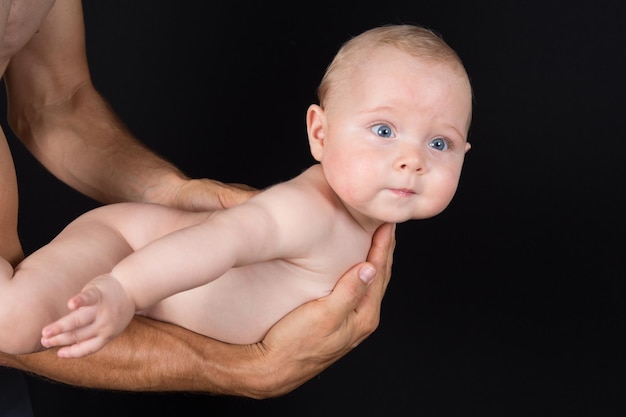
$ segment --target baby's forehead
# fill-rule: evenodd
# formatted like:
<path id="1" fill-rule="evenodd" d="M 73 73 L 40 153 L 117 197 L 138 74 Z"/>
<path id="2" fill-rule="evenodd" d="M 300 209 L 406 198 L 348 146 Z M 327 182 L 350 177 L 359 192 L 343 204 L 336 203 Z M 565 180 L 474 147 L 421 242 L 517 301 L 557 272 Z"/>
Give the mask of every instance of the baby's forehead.
<path id="1" fill-rule="evenodd" d="M 409 108 L 409 104 L 438 102 L 449 101 L 469 103 L 467 112 L 471 112 L 471 86 L 464 67 L 454 59 L 419 55 L 390 45 L 382 45 L 375 47 L 367 53 L 361 53 L 354 57 L 353 64 L 342 76 L 337 78 L 327 100 L 329 107 L 340 106 L 350 101 L 352 106 L 367 106 L 371 105 L 375 108 Z"/>
<path id="2" fill-rule="evenodd" d="M 363 81 L 365 76 L 371 82 L 372 78 L 380 80 L 398 76 L 399 72 L 403 70 L 408 75 L 412 75 L 412 68 L 432 68 L 432 70 L 455 74 L 467 78 L 465 70 L 461 64 L 451 58 L 436 56 L 430 56 L 406 50 L 398 46 L 387 44 L 374 44 L 369 48 L 363 47 L 355 50 L 343 60 L 341 65 L 335 69 L 338 75 L 335 79 L 334 86 L 328 86 L 332 89 L 341 90 L 345 88 L 351 88 Z"/>
<path id="3" fill-rule="evenodd" d="M 346 62 L 346 67 L 343 72 L 343 77 L 339 78 L 336 86 L 339 90 L 353 87 L 361 82 L 370 82 L 398 77 L 405 80 L 410 80 L 412 76 L 420 78 L 426 74 L 438 73 L 455 76 L 468 80 L 468 76 L 462 64 L 453 59 L 436 56 L 421 55 L 392 45 L 375 45 L 368 51 L 358 51 L 350 62 Z"/>
<path id="4" fill-rule="evenodd" d="M 390 43 L 371 43 L 362 45 L 353 49 L 336 62 L 332 76 L 327 80 L 324 97 L 324 107 L 331 105 L 331 101 L 340 100 L 363 88 L 367 89 L 375 85 L 386 84 L 396 77 L 403 82 L 411 82 L 415 80 L 412 76 L 421 78 L 424 74 L 433 73 L 457 76 L 469 85 L 469 78 L 462 63 L 454 56 L 410 48 Z"/>

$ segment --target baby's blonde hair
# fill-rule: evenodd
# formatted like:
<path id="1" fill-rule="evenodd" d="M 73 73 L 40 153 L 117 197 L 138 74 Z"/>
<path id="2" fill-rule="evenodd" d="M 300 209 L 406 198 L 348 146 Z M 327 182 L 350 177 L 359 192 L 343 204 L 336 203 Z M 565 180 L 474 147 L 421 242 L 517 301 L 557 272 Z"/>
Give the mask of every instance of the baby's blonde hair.
<path id="1" fill-rule="evenodd" d="M 465 70 L 462 61 L 455 51 L 438 35 L 431 30 L 417 25 L 407 24 L 387 25 L 370 29 L 352 38 L 343 44 L 328 67 L 317 90 L 317 95 L 321 106 L 324 107 L 333 86 L 351 76 L 361 60 L 367 57 L 367 52 L 378 46 L 391 45 L 417 58 L 431 60 L 437 62 L 450 63 L 465 74 Z"/>

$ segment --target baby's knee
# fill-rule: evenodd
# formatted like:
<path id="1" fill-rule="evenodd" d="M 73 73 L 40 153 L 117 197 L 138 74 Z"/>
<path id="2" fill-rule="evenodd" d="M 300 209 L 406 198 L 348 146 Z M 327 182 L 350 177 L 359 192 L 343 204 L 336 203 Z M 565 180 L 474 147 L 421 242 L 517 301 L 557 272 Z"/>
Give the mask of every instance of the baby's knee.
<path id="1" fill-rule="evenodd" d="M 13 355 L 29 354 L 37 352 L 43 349 L 39 338 L 34 341 L 32 337 L 22 338 L 17 335 L 9 334 L 3 334 L 0 338 L 0 352 Z"/>

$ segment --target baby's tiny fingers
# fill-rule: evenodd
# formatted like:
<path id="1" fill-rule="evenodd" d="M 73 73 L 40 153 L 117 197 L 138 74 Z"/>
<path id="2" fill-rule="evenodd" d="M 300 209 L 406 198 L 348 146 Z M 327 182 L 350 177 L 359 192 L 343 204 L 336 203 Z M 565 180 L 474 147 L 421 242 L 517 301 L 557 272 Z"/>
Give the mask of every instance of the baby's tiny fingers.
<path id="1" fill-rule="evenodd" d="M 76 344 L 80 344 L 94 337 L 98 336 L 98 329 L 90 325 L 76 328 L 54 333 L 46 334 L 46 328 L 42 333 L 41 344 L 47 348 L 51 347 L 68 346 Z"/>
<path id="2" fill-rule="evenodd" d="M 95 338 L 88 339 L 78 343 L 63 347 L 57 353 L 58 358 L 79 358 L 90 354 L 95 352 L 99 350 L 104 346 L 105 342 L 102 338 L 98 337 L 93 337 Z"/>
<path id="3" fill-rule="evenodd" d="M 70 345 L 76 343 L 78 340 L 75 332 L 70 332 L 66 333 L 63 333 L 48 337 L 44 336 L 41 339 L 41 345 L 47 348 Z"/>
<path id="4" fill-rule="evenodd" d="M 92 308 L 81 308 L 70 313 L 56 321 L 44 327 L 42 331 L 42 337 L 49 338 L 64 333 L 70 332 L 92 324 L 96 317 L 96 309 Z"/>

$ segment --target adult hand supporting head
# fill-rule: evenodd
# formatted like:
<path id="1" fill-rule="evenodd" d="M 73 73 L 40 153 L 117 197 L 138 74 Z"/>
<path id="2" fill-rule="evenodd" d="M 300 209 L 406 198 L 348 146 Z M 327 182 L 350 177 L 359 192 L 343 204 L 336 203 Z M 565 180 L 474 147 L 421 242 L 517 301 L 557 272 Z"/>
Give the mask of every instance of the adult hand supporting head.
<path id="1" fill-rule="evenodd" d="M 279 321 L 269 332 L 262 342 L 251 347 L 258 349 L 265 363 L 260 368 L 268 371 L 254 385 L 258 387 L 259 392 L 249 394 L 253 397 L 264 398 L 282 395 L 291 391 L 315 376 L 348 353 L 376 330 L 380 321 L 380 313 L 382 300 L 391 276 L 393 253 L 395 246 L 395 225 L 385 223 L 375 233 L 366 263 L 359 264 L 350 269 L 338 282 L 331 294 L 323 298 L 304 304 Z"/>

